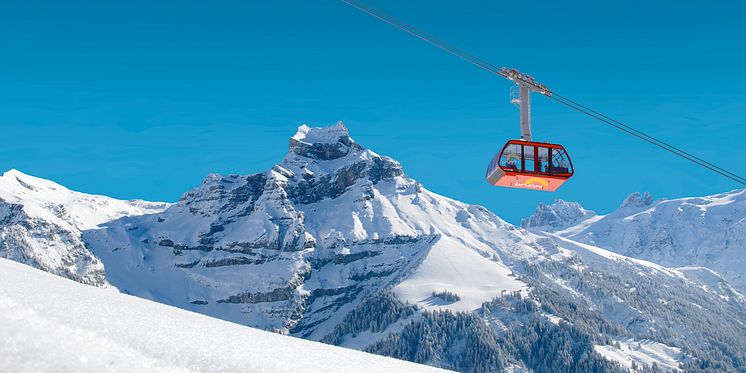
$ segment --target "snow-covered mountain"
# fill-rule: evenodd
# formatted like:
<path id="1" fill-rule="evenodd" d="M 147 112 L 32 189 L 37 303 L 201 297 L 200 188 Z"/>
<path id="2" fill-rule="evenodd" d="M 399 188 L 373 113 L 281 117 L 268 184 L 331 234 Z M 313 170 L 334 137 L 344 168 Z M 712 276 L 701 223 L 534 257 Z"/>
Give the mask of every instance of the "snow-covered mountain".
<path id="1" fill-rule="evenodd" d="M 405 174 L 399 162 L 377 154 L 352 140 L 343 124 L 321 128 L 299 127 L 283 160 L 266 172 L 249 175 L 209 175 L 202 184 L 162 211 L 132 216 L 127 214 L 82 233 L 87 249 L 104 264 L 106 280 L 119 291 L 242 324 L 459 371 L 626 371 L 634 360 L 668 369 L 735 371 L 746 369 L 746 313 L 744 297 L 714 273 L 700 268 L 672 269 L 640 259 L 634 259 L 552 233 L 515 228 L 481 206 L 469 205 L 435 194 Z M 560 227 L 564 218 L 583 224 L 599 218 L 577 205 L 567 204 L 561 208 L 541 208 L 544 215 L 527 225 Z M 649 202 L 642 196 L 627 203 L 630 209 Z"/>
<path id="2" fill-rule="evenodd" d="M 82 231 L 95 228 L 99 224 L 124 216 L 131 216 L 162 211 L 169 204 L 147 202 L 139 200 L 124 201 L 106 197 L 75 192 L 53 182 L 24 174 L 16 170 L 9 170 L 0 177 L 0 257 L 22 262 L 44 270 L 88 284 L 103 285 L 105 280 L 102 264 L 90 253 L 82 239 Z"/>
<path id="3" fill-rule="evenodd" d="M 710 196 L 656 201 L 647 193 L 634 193 L 627 197 L 619 209 L 607 215 L 592 218 L 579 222 L 560 225 L 558 230 L 545 227 L 539 229 L 552 231 L 561 236 L 605 248 L 623 255 L 647 260 L 669 267 L 689 267 L 685 272 L 692 273 L 692 267 L 705 267 L 715 271 L 741 292 L 746 291 L 746 216 L 746 190 L 734 191 Z M 703 275 L 711 279 L 718 274 L 708 274 L 707 269 L 699 269 Z"/>
<path id="4" fill-rule="evenodd" d="M 471 311 L 498 295 L 524 289 L 526 284 L 516 279 L 491 245 L 501 239 L 521 242 L 520 233 L 481 207 L 466 205 L 429 192 L 405 174 L 398 162 L 361 147 L 349 137 L 343 124 L 322 128 L 301 127 L 291 139 L 287 156 L 268 172 L 251 175 L 210 175 L 199 187 L 185 194 L 180 201 L 161 213 L 125 218 L 106 224 L 106 228 L 86 232 L 86 241 L 106 266 L 108 280 L 122 291 L 244 324 L 253 325 L 315 339 L 324 337 L 365 297 L 391 287 L 401 299 L 416 304 L 431 304 L 432 293 L 446 290 L 459 291 L 460 300 L 447 305 L 449 309 Z M 515 254 L 536 252 L 525 244 L 516 244 Z"/>
<path id="5" fill-rule="evenodd" d="M 435 372 L 440 370 L 425 366 L 261 331 L 103 289 L 86 286 L 9 261 L 0 259 L 0 370 L 4 372 L 298 372 Z"/>

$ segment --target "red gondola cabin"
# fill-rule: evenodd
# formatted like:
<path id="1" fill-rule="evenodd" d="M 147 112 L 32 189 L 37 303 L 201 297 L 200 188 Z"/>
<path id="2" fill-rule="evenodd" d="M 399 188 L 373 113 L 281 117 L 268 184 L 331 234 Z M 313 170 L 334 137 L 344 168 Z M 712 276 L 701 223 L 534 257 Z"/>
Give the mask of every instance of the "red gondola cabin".
<path id="1" fill-rule="evenodd" d="M 563 146 L 556 144 L 519 140 L 510 140 L 492 160 L 487 170 L 486 179 L 491 185 L 517 188 L 547 191 L 555 191 L 568 179 L 573 175 L 572 162 Z"/>

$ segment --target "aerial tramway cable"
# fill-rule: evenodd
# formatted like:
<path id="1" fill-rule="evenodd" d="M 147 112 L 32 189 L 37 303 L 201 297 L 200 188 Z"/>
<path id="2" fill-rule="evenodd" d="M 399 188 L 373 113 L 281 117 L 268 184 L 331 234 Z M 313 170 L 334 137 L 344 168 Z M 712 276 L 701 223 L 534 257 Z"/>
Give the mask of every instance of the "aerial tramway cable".
<path id="1" fill-rule="evenodd" d="M 739 176 L 703 160 L 675 147 L 663 145 L 665 143 L 623 124 L 617 124 L 617 121 L 597 113 L 591 110 L 587 110 L 560 99 L 551 96 L 549 98 L 600 121 L 610 125 L 622 131 L 638 138 L 651 144 L 659 147 L 673 154 L 688 160 L 691 162 L 703 167 L 741 184 L 746 185 L 746 180 Z"/>
<path id="2" fill-rule="evenodd" d="M 746 179 L 691 154 L 679 148 L 673 146 L 622 123 L 614 119 L 597 112 L 584 106 L 578 104 L 555 93 L 554 95 L 549 98 L 600 121 L 638 138 L 651 144 L 659 147 L 673 154 L 688 160 L 693 163 L 708 169 L 734 181 L 741 184 L 746 185 Z"/>
<path id="3" fill-rule="evenodd" d="M 743 185 L 746 185 L 746 179 L 734 173 L 702 159 L 680 148 L 674 146 L 581 104 L 547 89 L 540 85 L 533 90 L 555 101 L 629 134 L 716 173 Z M 340 0 L 343 2 L 397 28 L 462 59 L 480 68 L 509 79 L 514 80 L 509 69 L 501 68 L 467 52 L 384 13 L 377 9 L 356 0 Z"/>
<path id="4" fill-rule="evenodd" d="M 735 174 L 727 170 L 721 168 L 694 155 L 652 136 L 648 135 L 625 124 L 565 97 L 554 92 L 552 99 L 559 101 L 558 98 L 564 101 L 563 104 L 566 102 L 572 105 L 571 107 L 577 110 L 582 109 L 581 111 L 590 116 L 597 116 L 600 121 L 604 122 L 608 121 L 613 123 L 607 123 L 633 135 L 680 156 L 709 169 L 713 171 L 719 171 L 728 175 L 722 175 L 743 184 L 746 183 L 746 179 Z"/>
<path id="5" fill-rule="evenodd" d="M 387 23 L 445 51 L 463 59 L 479 67 L 495 74 L 499 74 L 500 68 L 480 58 L 460 49 L 441 40 L 399 20 L 384 13 L 377 9 L 364 4 L 358 1 L 350 0 L 340 0 L 343 2 Z"/>

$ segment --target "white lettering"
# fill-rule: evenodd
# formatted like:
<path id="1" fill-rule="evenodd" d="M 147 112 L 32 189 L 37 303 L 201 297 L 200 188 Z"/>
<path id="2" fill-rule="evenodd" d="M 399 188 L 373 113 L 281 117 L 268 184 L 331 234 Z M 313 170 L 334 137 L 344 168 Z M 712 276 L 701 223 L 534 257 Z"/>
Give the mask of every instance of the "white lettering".
<path id="1" fill-rule="evenodd" d="M 513 186 L 520 187 L 535 189 L 541 189 L 545 188 L 541 185 L 535 184 L 530 184 L 520 183 L 516 182 Z"/>

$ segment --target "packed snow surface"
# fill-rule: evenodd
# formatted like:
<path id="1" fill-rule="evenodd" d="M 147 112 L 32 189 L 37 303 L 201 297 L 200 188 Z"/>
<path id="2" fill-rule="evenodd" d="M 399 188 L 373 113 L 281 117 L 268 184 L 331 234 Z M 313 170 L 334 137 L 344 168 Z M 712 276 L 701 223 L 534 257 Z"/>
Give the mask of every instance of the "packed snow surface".
<path id="1" fill-rule="evenodd" d="M 119 372 L 146 371 L 182 372 L 344 372 L 396 372 L 439 371 L 435 368 L 276 334 L 242 326 L 104 289 L 87 286 L 11 261 L 0 259 L 0 341 L 0 372 L 30 371 L 39 372 L 57 372 L 61 371 L 92 372 L 108 371 Z"/>
<path id="2" fill-rule="evenodd" d="M 624 341 L 618 341 L 618 347 L 607 345 L 594 345 L 594 351 L 600 354 L 609 360 L 618 362 L 631 371 L 634 363 L 636 367 L 651 366 L 655 363 L 660 369 L 674 371 L 678 371 L 679 363 L 688 359 L 691 359 L 678 348 L 673 347 L 660 343 L 652 341 L 638 341 L 629 339 Z"/>
<path id="3" fill-rule="evenodd" d="M 433 309 L 450 309 L 456 311 L 465 311 L 469 312 L 479 308 L 482 303 L 495 297 L 516 291 L 528 291 L 528 286 L 511 276 L 511 270 L 504 266 L 480 255 L 476 252 L 454 241 L 449 237 L 443 237 L 432 248 L 419 267 L 415 270 L 413 274 L 395 287 L 394 291 L 401 299 Z M 438 298 L 432 294 L 446 291 L 456 294 L 459 300 L 451 302 Z"/>

